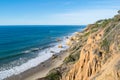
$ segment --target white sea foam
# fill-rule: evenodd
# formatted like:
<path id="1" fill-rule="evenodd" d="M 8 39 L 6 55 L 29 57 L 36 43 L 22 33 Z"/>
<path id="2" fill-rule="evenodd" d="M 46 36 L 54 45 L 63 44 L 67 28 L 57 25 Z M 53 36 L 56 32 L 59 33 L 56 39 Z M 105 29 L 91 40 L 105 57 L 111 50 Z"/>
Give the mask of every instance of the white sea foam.
<path id="1" fill-rule="evenodd" d="M 30 60 L 29 61 L 25 63 L 20 66 L 13 67 L 13 68 L 8 70 L 0 71 L 0 80 L 4 79 L 13 75 L 15 75 L 20 74 L 20 73 L 32 68 L 33 67 L 37 66 L 38 65 L 42 62 L 43 62 L 51 57 L 53 54 L 58 53 L 62 50 L 64 50 L 68 48 L 68 46 L 66 44 L 66 40 L 65 38 L 62 42 L 58 42 L 56 45 L 56 46 L 49 48 L 48 48 L 43 51 L 39 53 L 38 57 L 35 58 Z M 58 48 L 59 43 L 60 44 L 64 47 L 62 48 Z M 51 53 L 51 51 L 54 51 L 56 53 Z"/>

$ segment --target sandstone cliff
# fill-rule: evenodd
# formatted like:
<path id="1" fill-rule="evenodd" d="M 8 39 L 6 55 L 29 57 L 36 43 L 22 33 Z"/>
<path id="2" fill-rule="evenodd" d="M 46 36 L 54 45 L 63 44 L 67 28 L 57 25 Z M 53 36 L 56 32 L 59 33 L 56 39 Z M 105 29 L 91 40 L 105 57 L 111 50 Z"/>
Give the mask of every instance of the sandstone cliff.
<path id="1" fill-rule="evenodd" d="M 50 73 L 44 78 L 39 80 L 120 80 L 120 14 L 116 15 L 110 19 L 100 20 L 93 24 L 88 25 L 86 29 L 84 31 L 76 33 L 75 35 L 70 38 L 69 39 L 67 43 L 70 47 L 67 51 L 68 51 L 70 55 L 66 58 L 61 66 L 50 71 Z"/>
<path id="2" fill-rule="evenodd" d="M 62 80 L 120 80 L 120 50 L 119 52 L 120 46 L 120 15 L 116 15 L 115 17 L 111 19 L 103 20 L 99 21 L 94 24 L 89 25 L 86 29 L 84 35 L 86 32 L 88 37 L 85 44 L 82 48 L 80 52 L 79 51 L 80 57 L 78 61 L 77 61 L 67 74 L 68 75 L 64 76 Z"/>

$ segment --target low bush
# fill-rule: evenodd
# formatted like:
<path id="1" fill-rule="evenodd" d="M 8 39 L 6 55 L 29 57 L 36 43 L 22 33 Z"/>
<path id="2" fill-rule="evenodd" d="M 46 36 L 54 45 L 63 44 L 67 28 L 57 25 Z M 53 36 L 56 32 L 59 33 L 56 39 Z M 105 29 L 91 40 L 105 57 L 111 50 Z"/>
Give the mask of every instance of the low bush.
<path id="1" fill-rule="evenodd" d="M 106 39 L 104 39 L 101 43 L 101 47 L 107 54 L 109 51 L 110 41 L 109 41 Z"/>
<path id="2" fill-rule="evenodd" d="M 61 76 L 61 73 L 59 71 L 55 70 L 51 72 L 47 75 L 46 79 L 51 80 L 60 80 Z"/>
<path id="3" fill-rule="evenodd" d="M 77 61 L 78 59 L 79 61 L 80 51 L 79 50 L 70 55 L 66 58 L 65 57 L 64 63 L 68 63 Z"/>

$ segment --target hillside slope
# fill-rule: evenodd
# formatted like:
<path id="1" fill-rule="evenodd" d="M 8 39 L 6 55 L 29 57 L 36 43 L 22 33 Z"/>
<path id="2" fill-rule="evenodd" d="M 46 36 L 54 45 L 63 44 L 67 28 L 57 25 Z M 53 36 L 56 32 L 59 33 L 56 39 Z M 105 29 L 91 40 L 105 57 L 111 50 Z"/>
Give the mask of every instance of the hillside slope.
<path id="1" fill-rule="evenodd" d="M 64 80 L 120 80 L 120 16 L 119 14 L 114 17 L 115 18 L 104 20 L 102 20 L 98 21 L 94 24 L 89 25 L 84 32 L 85 36 L 84 34 L 85 37 L 87 32 L 87 39 L 86 43 L 82 48 L 80 52 L 79 51 L 80 56 L 79 60 L 78 60 L 67 74 L 61 79 Z"/>
<path id="2" fill-rule="evenodd" d="M 70 54 L 69 55 L 64 61 L 62 65 L 50 71 L 46 77 L 38 79 L 39 80 L 120 80 L 120 14 L 116 15 L 110 19 L 100 20 L 93 24 L 88 25 L 86 29 L 81 32 L 78 32 L 73 36 L 69 38 L 67 44 L 71 47 L 66 51 Z"/>

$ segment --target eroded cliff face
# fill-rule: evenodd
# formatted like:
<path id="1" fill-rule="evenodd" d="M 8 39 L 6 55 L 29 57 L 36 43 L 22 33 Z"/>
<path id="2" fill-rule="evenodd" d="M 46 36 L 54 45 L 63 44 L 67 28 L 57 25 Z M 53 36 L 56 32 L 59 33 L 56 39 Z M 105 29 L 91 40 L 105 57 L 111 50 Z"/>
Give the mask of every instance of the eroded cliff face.
<path id="1" fill-rule="evenodd" d="M 84 31 L 76 33 L 75 35 L 68 39 L 67 44 L 71 47 L 67 50 L 70 55 L 65 59 L 62 65 L 55 69 L 51 70 L 47 77 L 46 77 L 41 80 L 120 80 L 120 14 L 119 14 L 114 17 L 114 18 L 97 21 L 96 23 L 88 25 L 88 26 Z"/>
<path id="2" fill-rule="evenodd" d="M 102 62 L 102 58 L 104 57 L 103 53 L 99 51 L 99 41 L 101 38 L 103 34 L 101 30 L 98 34 L 93 34 L 97 36 L 98 37 L 95 37 L 91 35 L 90 36 L 87 41 L 87 42 L 82 49 L 80 53 L 80 58 L 78 62 L 74 65 L 73 69 L 69 72 L 67 78 L 66 76 L 66 80 L 88 80 L 90 77 L 92 75 L 99 71 L 101 68 Z"/>
<path id="3" fill-rule="evenodd" d="M 87 29 L 86 30 L 87 34 L 89 33 L 87 41 L 85 45 L 84 45 L 79 53 L 80 53 L 80 57 L 79 60 L 78 60 L 67 74 L 65 77 L 64 75 L 62 80 L 120 80 L 120 50 L 119 52 L 120 44 L 120 15 L 117 15 L 117 18 L 116 16 L 112 19 L 105 23 L 105 21 L 101 21 L 93 25 L 89 25 Z M 97 24 L 97 26 L 95 25 Z"/>

